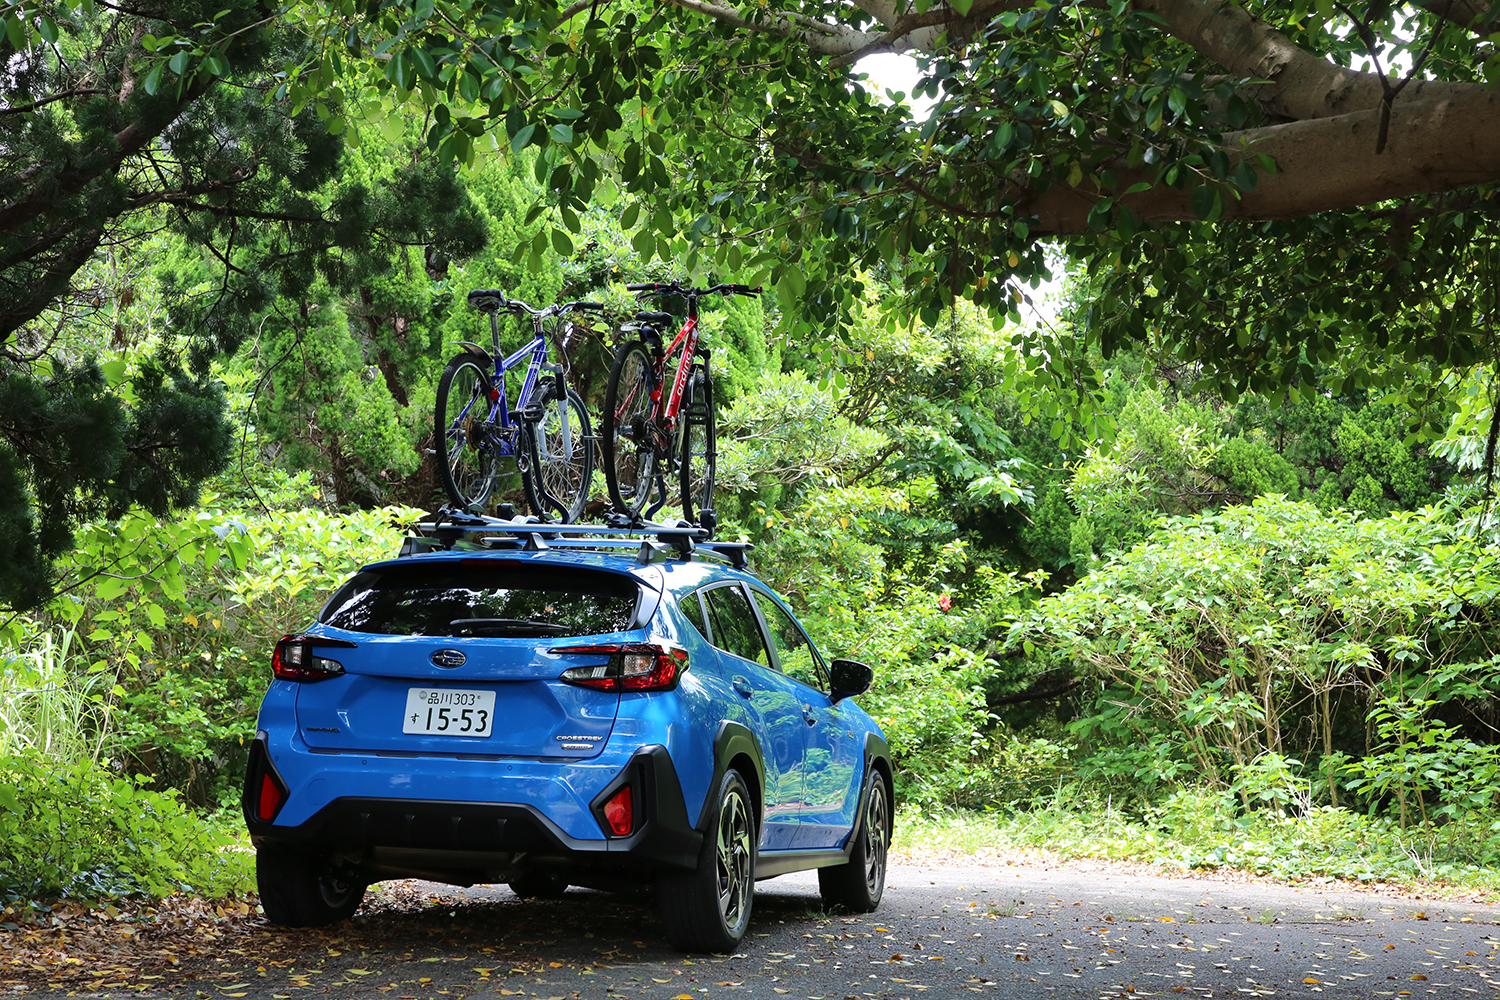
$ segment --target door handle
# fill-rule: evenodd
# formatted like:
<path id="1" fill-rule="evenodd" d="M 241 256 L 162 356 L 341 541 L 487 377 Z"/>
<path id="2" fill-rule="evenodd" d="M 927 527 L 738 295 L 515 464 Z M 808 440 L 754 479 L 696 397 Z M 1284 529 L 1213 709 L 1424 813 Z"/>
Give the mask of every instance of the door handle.
<path id="1" fill-rule="evenodd" d="M 802 709 L 803 716 L 808 725 L 811 726 L 816 725 L 817 721 L 816 716 L 812 714 L 810 705 L 804 705 Z"/>
<path id="2" fill-rule="evenodd" d="M 732 681 L 732 686 L 737 693 L 746 698 L 751 698 L 753 695 L 753 691 L 748 682 L 743 676 L 735 676 Z"/>

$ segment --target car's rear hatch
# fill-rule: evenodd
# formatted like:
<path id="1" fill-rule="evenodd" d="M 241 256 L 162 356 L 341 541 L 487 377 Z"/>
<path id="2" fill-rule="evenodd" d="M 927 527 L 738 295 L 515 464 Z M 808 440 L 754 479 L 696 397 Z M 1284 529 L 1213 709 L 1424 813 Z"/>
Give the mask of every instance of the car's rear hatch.
<path id="1" fill-rule="evenodd" d="M 659 595 L 629 575 L 598 569 L 481 556 L 463 559 L 411 560 L 368 567 L 337 593 L 321 613 L 318 635 L 355 645 L 317 648 L 317 655 L 342 664 L 342 675 L 299 686 L 296 712 L 304 741 L 316 750 L 384 755 L 427 754 L 580 758 L 597 754 L 610 735 L 620 695 L 565 683 L 558 678 L 568 668 L 608 662 L 607 653 L 553 653 L 553 649 L 639 641 Z"/>

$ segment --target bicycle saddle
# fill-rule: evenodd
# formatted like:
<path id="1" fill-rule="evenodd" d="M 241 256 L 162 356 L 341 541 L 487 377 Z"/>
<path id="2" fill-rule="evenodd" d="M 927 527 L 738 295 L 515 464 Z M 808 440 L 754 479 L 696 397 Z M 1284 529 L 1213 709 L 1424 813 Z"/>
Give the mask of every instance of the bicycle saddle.
<path id="1" fill-rule="evenodd" d="M 497 312 L 506 305 L 507 299 L 504 292 L 498 289 L 476 289 L 470 291 L 467 296 L 468 305 L 482 312 L 490 313 Z"/>
<path id="2" fill-rule="evenodd" d="M 675 323 L 673 316 L 669 313 L 644 311 L 636 313 L 635 319 L 640 322 L 659 327 L 669 327 Z"/>

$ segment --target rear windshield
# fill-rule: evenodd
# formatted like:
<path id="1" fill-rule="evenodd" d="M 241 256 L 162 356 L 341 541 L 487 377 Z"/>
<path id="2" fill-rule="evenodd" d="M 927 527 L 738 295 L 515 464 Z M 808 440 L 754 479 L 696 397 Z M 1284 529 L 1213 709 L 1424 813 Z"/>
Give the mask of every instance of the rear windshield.
<path id="1" fill-rule="evenodd" d="M 633 626 L 639 590 L 635 581 L 621 575 L 580 569 L 480 561 L 474 563 L 399 565 L 364 571 L 344 586 L 326 605 L 319 621 L 347 631 L 393 635 L 538 637 L 595 635 L 627 630 Z"/>

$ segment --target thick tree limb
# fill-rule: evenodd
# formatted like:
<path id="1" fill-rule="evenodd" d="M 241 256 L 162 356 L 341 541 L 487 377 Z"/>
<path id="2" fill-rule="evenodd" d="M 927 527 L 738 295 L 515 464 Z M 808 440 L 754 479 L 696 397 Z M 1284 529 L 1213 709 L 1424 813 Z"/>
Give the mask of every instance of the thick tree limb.
<path id="1" fill-rule="evenodd" d="M 671 0 L 679 8 L 702 14 L 727 24 L 748 30 L 798 40 L 814 52 L 824 55 L 841 55 L 868 45 L 880 36 L 858 31 L 836 23 L 823 22 L 803 15 L 784 12 L 763 20 L 752 20 L 735 9 L 702 0 Z"/>
<path id="2" fill-rule="evenodd" d="M 1381 156 L 1373 155 L 1381 111 L 1376 108 L 1340 116 L 1286 124 L 1225 135 L 1224 140 L 1236 160 L 1267 154 L 1276 161 L 1278 173 L 1261 176 L 1256 190 L 1235 201 L 1226 188 L 1224 218 L 1256 220 L 1290 219 L 1324 211 L 1353 209 L 1365 205 L 1500 179 L 1500 94 L 1476 86 L 1457 98 L 1419 103 L 1398 102 L 1392 111 L 1387 150 Z M 1086 232 L 1088 213 L 1100 196 L 1085 185 L 1073 189 L 1058 184 L 1044 192 L 1021 191 L 1008 180 L 1009 196 L 1027 214 L 1036 215 L 1045 234 Z M 1160 186 L 1120 200 L 1146 222 L 1193 220 L 1189 191 Z M 1129 167 L 1122 161 L 1108 165 L 1124 188 L 1137 181 L 1154 181 L 1153 170 Z"/>
<path id="3" fill-rule="evenodd" d="M 1481 35 L 1486 35 L 1495 29 L 1495 18 L 1490 5 L 1479 0 L 1417 0 L 1416 6 L 1447 20 L 1472 30 Z"/>
<path id="4" fill-rule="evenodd" d="M 1236 77 L 1271 80 L 1257 89 L 1256 96 L 1268 113 L 1297 120 L 1336 116 L 1379 105 L 1386 93 L 1377 74 L 1344 68 L 1301 48 L 1276 29 L 1235 4 L 1196 0 L 1136 0 L 1134 8 L 1163 18 L 1169 32 Z M 1413 79 L 1403 92 L 1402 103 L 1442 100 L 1455 97 L 1471 85 Z"/>
<path id="5" fill-rule="evenodd" d="M 887 29 L 883 32 L 862 31 L 843 24 L 785 11 L 757 21 L 740 10 L 706 0 L 670 0 L 677 6 L 743 29 L 798 40 L 820 55 L 835 56 L 834 66 L 849 65 L 868 54 L 934 49 L 940 37 L 970 34 L 1000 12 L 1031 7 L 1031 0 L 983 0 L 974 4 L 968 15 L 960 16 L 946 4 L 934 7 L 922 14 L 899 14 L 895 3 L 882 0 L 853 0 L 858 7 L 876 18 Z M 568 10 L 583 9 L 581 2 Z"/>

